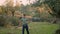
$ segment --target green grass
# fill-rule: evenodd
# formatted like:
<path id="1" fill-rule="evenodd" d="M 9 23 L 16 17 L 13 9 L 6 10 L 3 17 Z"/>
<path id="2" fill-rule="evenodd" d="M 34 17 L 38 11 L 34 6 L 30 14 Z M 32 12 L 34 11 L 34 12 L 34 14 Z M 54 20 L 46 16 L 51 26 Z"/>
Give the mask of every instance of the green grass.
<path id="1" fill-rule="evenodd" d="M 33 22 L 35 23 L 30 23 L 29 25 L 30 29 L 29 30 L 30 34 L 53 34 L 54 33 L 57 28 L 58 30 L 58 25 L 56 24 L 50 24 L 46 22 Z M 0 28 L 0 34 L 10 34 L 8 33 L 15 34 L 22 34 L 22 29 L 21 28 L 19 29 L 10 29 L 4 28 Z M 26 30 L 25 33 L 26 34 Z"/>

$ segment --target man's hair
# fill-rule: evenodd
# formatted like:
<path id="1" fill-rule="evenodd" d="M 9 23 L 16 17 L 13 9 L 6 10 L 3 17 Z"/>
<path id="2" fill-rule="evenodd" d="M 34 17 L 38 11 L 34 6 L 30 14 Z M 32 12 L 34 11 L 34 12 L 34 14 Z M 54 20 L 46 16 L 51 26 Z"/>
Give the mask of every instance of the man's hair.
<path id="1" fill-rule="evenodd" d="M 22 17 L 19 18 L 22 19 Z"/>
<path id="2" fill-rule="evenodd" d="M 23 16 L 26 16 L 26 14 L 23 14 Z"/>

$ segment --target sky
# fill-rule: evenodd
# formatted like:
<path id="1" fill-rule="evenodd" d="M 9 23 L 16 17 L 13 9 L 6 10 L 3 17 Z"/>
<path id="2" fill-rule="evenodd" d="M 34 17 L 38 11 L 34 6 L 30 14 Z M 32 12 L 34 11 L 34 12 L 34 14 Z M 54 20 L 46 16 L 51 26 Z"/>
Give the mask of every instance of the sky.
<path id="1" fill-rule="evenodd" d="M 21 2 L 24 6 L 25 5 L 29 4 L 29 0 L 18 0 L 18 2 L 23 1 Z M 0 5 L 4 5 L 5 0 L 0 0 Z M 30 3 L 36 2 L 35 1 L 35 0 L 31 0 Z M 14 5 L 16 2 L 16 0 L 14 0 Z"/>
<path id="2" fill-rule="evenodd" d="M 5 0 L 0 0 L 0 5 L 4 4 Z"/>

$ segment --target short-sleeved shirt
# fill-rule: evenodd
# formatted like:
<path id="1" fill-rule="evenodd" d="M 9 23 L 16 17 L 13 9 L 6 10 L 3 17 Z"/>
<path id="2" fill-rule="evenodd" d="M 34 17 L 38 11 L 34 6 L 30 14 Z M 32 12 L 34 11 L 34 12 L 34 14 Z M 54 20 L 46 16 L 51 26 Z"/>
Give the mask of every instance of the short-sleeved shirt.
<path id="1" fill-rule="evenodd" d="M 23 17 L 21 18 L 22 24 L 23 25 L 27 25 L 27 23 L 28 19 Z"/>

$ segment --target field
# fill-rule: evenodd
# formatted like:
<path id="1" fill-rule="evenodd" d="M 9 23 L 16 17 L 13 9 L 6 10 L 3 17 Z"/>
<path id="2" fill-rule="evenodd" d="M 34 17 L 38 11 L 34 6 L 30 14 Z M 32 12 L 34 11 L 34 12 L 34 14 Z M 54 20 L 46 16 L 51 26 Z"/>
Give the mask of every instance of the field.
<path id="1" fill-rule="evenodd" d="M 54 34 L 57 29 L 58 29 L 58 25 L 56 24 L 51 24 L 47 22 L 32 22 L 34 23 L 29 23 L 29 28 L 30 26 L 29 31 L 29 33 L 32 34 Z M 7 28 L 1 28 L 0 26 L 0 34 L 22 34 L 22 28 L 17 29 L 19 28 L 11 28 L 13 29 Z M 26 30 L 25 33 L 26 34 Z"/>

